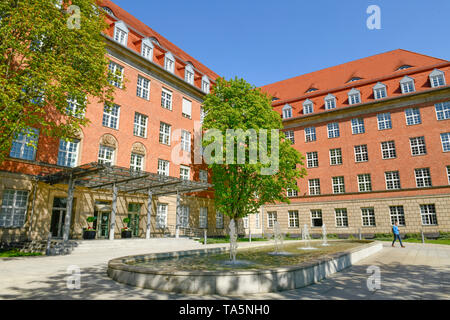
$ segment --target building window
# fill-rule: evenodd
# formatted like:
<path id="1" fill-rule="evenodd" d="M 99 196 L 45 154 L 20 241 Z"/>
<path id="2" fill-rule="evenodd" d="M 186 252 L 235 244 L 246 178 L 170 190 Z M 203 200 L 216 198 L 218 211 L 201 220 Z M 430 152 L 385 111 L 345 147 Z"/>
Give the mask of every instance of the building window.
<path id="1" fill-rule="evenodd" d="M 200 123 L 203 123 L 207 113 L 205 111 L 203 107 L 201 107 L 200 110 Z"/>
<path id="2" fill-rule="evenodd" d="M 289 227 L 292 228 L 298 228 L 299 226 L 299 215 L 297 210 L 290 210 L 289 212 L 288 210 L 289 220 Z"/>
<path id="3" fill-rule="evenodd" d="M 157 207 L 156 224 L 157 228 L 162 229 L 166 228 L 167 226 L 167 221 L 168 205 L 166 204 L 158 203 Z"/>
<path id="4" fill-rule="evenodd" d="M 120 108 L 120 105 L 105 103 L 104 108 L 102 123 L 103 126 L 118 130 L 119 126 Z"/>
<path id="5" fill-rule="evenodd" d="M 109 67 L 109 71 L 112 76 L 112 78 L 110 81 L 111 84 L 119 88 L 122 88 L 124 72 L 124 68 L 121 66 L 111 61 L 110 60 Z"/>
<path id="6" fill-rule="evenodd" d="M 114 40 L 121 44 L 125 46 L 127 46 L 128 33 L 128 29 L 123 21 L 119 21 L 115 23 L 114 36 Z"/>
<path id="7" fill-rule="evenodd" d="M 423 136 L 422 137 L 418 137 L 410 138 L 410 140 L 411 152 L 413 156 L 422 155 L 426 154 L 426 151 L 425 140 Z"/>
<path id="8" fill-rule="evenodd" d="M 159 175 L 168 176 L 169 176 L 169 168 L 170 164 L 169 161 L 158 159 L 158 167 L 157 172 Z"/>
<path id="9" fill-rule="evenodd" d="M 160 122 L 160 129 L 159 138 L 159 142 L 163 144 L 170 145 L 171 126 L 170 125 L 163 122 Z"/>
<path id="10" fill-rule="evenodd" d="M 290 105 L 286 104 L 283 108 L 282 110 L 282 114 L 284 119 L 291 118 L 292 116 L 292 107 Z"/>
<path id="11" fill-rule="evenodd" d="M 371 177 L 370 174 L 361 174 L 357 176 L 358 178 L 358 186 L 359 192 L 368 192 L 372 191 L 371 181 Z"/>
<path id="12" fill-rule="evenodd" d="M 77 163 L 78 153 L 79 140 L 65 141 L 61 139 L 60 142 L 59 147 L 57 164 L 61 166 L 71 167 L 75 167 Z"/>
<path id="13" fill-rule="evenodd" d="M 287 191 L 287 197 L 297 197 L 298 195 L 298 191 L 290 188 L 288 188 Z"/>
<path id="14" fill-rule="evenodd" d="M 277 221 L 277 212 L 269 212 L 267 213 L 268 219 L 268 228 L 273 228 L 274 226 L 275 221 Z"/>
<path id="15" fill-rule="evenodd" d="M 345 193 L 344 177 L 343 176 L 340 176 L 336 177 L 332 177 L 332 181 L 333 193 L 336 194 Z"/>
<path id="16" fill-rule="evenodd" d="M 344 207 L 344 209 L 335 209 L 336 227 L 348 227 L 348 220 L 347 211 Z"/>
<path id="17" fill-rule="evenodd" d="M 341 148 L 337 148 L 335 149 L 330 149 L 330 165 L 341 165 L 342 163 L 342 155 Z"/>
<path id="18" fill-rule="evenodd" d="M 422 221 L 422 225 L 437 225 L 437 218 L 435 206 L 434 204 L 426 204 L 424 205 L 420 205 L 421 217 Z"/>
<path id="19" fill-rule="evenodd" d="M 184 180 L 189 180 L 190 178 L 190 168 L 186 166 L 182 166 L 184 165 L 180 166 L 180 178 Z"/>
<path id="20" fill-rule="evenodd" d="M 208 216 L 207 211 L 207 207 L 200 207 L 199 218 L 199 228 L 207 228 L 208 225 L 207 220 Z"/>
<path id="21" fill-rule="evenodd" d="M 391 206 L 389 207 L 390 209 L 391 225 L 394 225 L 396 221 L 397 223 L 398 221 L 399 226 L 405 226 L 405 217 L 404 210 L 403 206 Z"/>
<path id="22" fill-rule="evenodd" d="M 381 99 L 386 97 L 387 96 L 387 92 L 386 87 L 385 85 L 379 82 L 373 87 L 374 97 L 376 99 Z"/>
<path id="23" fill-rule="evenodd" d="M 139 113 L 135 112 L 134 120 L 134 124 L 133 133 L 135 136 L 143 137 L 144 138 L 146 137 L 147 129 L 148 117 Z"/>
<path id="24" fill-rule="evenodd" d="M 360 93 L 359 91 L 353 88 L 348 94 L 349 104 L 352 105 L 357 104 L 361 102 L 361 98 Z"/>
<path id="25" fill-rule="evenodd" d="M 400 83 L 401 89 L 403 94 L 408 93 L 415 92 L 415 90 L 414 79 L 410 77 L 406 76 L 400 81 Z"/>
<path id="26" fill-rule="evenodd" d="M 161 106 L 169 110 L 172 110 L 172 92 L 163 88 L 162 90 L 161 101 Z"/>
<path id="27" fill-rule="evenodd" d="M 418 108 L 407 108 L 409 109 L 405 109 L 406 124 L 409 125 L 414 125 L 421 124 L 421 120 L 420 111 Z"/>
<path id="28" fill-rule="evenodd" d="M 174 73 L 175 61 L 174 57 L 173 56 L 170 52 L 167 52 L 165 55 L 164 66 L 165 70 L 170 71 L 168 72 Z"/>
<path id="29" fill-rule="evenodd" d="M 102 145 L 100 145 L 98 157 L 98 163 L 101 164 L 113 165 L 114 161 L 114 157 L 115 149 L 113 148 Z"/>
<path id="30" fill-rule="evenodd" d="M 130 168 L 133 171 L 143 171 L 144 157 L 143 155 L 135 154 L 136 153 L 131 153 Z"/>
<path id="31" fill-rule="evenodd" d="M 450 101 L 446 101 L 446 102 L 435 104 L 435 108 L 436 112 L 437 120 L 445 120 L 450 119 Z"/>
<path id="32" fill-rule="evenodd" d="M 307 152 L 307 167 L 310 168 L 318 167 L 318 152 Z"/>
<path id="33" fill-rule="evenodd" d="M 249 225 L 249 217 L 247 216 L 242 218 L 243 222 L 243 227 L 246 229 L 248 229 Z"/>
<path id="34" fill-rule="evenodd" d="M 362 218 L 362 226 L 369 227 L 376 227 L 375 216 L 374 208 L 361 208 Z"/>
<path id="35" fill-rule="evenodd" d="M 308 114 L 313 113 L 314 109 L 313 111 L 313 102 L 311 100 L 307 99 L 303 104 L 303 112 L 304 114 Z"/>
<path id="36" fill-rule="evenodd" d="M 203 182 L 207 183 L 208 181 L 208 174 L 207 170 L 200 170 L 199 173 L 199 179 L 202 183 Z"/>
<path id="37" fill-rule="evenodd" d="M 211 93 L 210 92 L 210 83 L 209 79 L 206 75 L 202 77 L 202 91 L 206 93 L 207 94 Z"/>
<path id="38" fill-rule="evenodd" d="M 324 98 L 325 102 L 325 109 L 328 110 L 336 108 L 336 99 L 334 95 L 329 94 Z"/>
<path id="39" fill-rule="evenodd" d="M 185 81 L 188 83 L 193 85 L 194 83 L 194 75 L 195 75 L 193 67 L 191 64 L 187 64 L 185 68 Z"/>
<path id="40" fill-rule="evenodd" d="M 330 123 L 327 125 L 328 137 L 329 138 L 335 138 L 340 136 L 339 128 L 339 124 L 336 122 L 334 123 Z"/>
<path id="41" fill-rule="evenodd" d="M 38 144 L 39 130 L 34 128 L 28 128 L 19 133 L 15 134 L 9 156 L 13 158 L 28 160 L 35 160 L 37 145 Z"/>
<path id="42" fill-rule="evenodd" d="M 220 229 L 224 228 L 224 224 L 223 213 L 222 213 L 218 211 L 216 211 L 216 229 Z"/>
<path id="43" fill-rule="evenodd" d="M 76 98 L 72 97 L 68 97 L 67 100 L 67 106 L 66 111 L 67 115 L 73 116 L 79 118 L 83 118 L 85 114 L 85 111 L 86 99 L 84 99 L 85 103 L 80 103 Z"/>
<path id="44" fill-rule="evenodd" d="M 3 192 L 2 202 L 0 214 L 0 227 L 6 228 L 15 227 L 23 227 L 26 218 L 28 195 L 28 191 L 17 190 L 9 189 L 4 189 Z"/>
<path id="45" fill-rule="evenodd" d="M 368 161 L 368 152 L 367 145 L 357 145 L 359 146 L 354 146 L 355 157 L 355 161 L 358 162 L 364 162 Z"/>
<path id="46" fill-rule="evenodd" d="M 183 228 L 188 228 L 189 226 L 189 216 L 190 210 L 189 206 L 181 205 L 179 208 L 178 222 L 178 226 L 182 227 Z"/>
<path id="47" fill-rule="evenodd" d="M 322 216 L 322 212 L 323 211 L 314 209 L 315 210 L 311 210 L 311 219 L 312 227 L 322 227 L 323 223 Z"/>
<path id="48" fill-rule="evenodd" d="M 315 127 L 308 127 L 304 129 L 305 131 L 305 141 L 308 142 L 316 141 L 316 132 Z"/>
<path id="49" fill-rule="evenodd" d="M 360 134 L 365 133 L 364 121 L 363 118 L 355 118 L 351 120 L 352 134 Z"/>
<path id="50" fill-rule="evenodd" d="M 393 141 L 386 141 L 381 143 L 382 159 L 389 159 L 396 158 L 396 153 L 395 142 Z"/>
<path id="51" fill-rule="evenodd" d="M 431 85 L 433 88 L 436 87 L 443 86 L 445 85 L 445 81 L 444 72 L 437 69 L 435 69 L 430 73 L 429 77 Z"/>
<path id="52" fill-rule="evenodd" d="M 294 132 L 293 130 L 288 130 L 290 131 L 286 131 L 284 132 L 285 134 L 286 139 L 290 140 L 293 145 L 295 143 Z"/>
<path id="53" fill-rule="evenodd" d="M 260 214 L 261 213 L 257 212 L 255 214 L 255 228 L 258 228 L 256 229 L 260 228 Z"/>
<path id="54" fill-rule="evenodd" d="M 141 55 L 148 60 L 152 61 L 153 55 L 153 46 L 150 40 L 148 39 L 144 39 L 142 43 L 141 50 Z"/>
<path id="55" fill-rule="evenodd" d="M 320 195 L 320 179 L 316 178 L 317 179 L 311 179 L 308 181 L 309 187 L 309 195 Z"/>
<path id="56" fill-rule="evenodd" d="M 387 190 L 393 190 L 400 189 L 401 187 L 400 183 L 399 172 L 397 171 L 391 171 L 389 172 L 385 172 L 385 174 L 386 186 Z"/>
<path id="57" fill-rule="evenodd" d="M 432 185 L 431 179 L 430 170 L 429 168 L 421 168 L 419 169 L 415 169 L 415 173 L 416 185 L 418 188 L 423 187 L 431 187 Z"/>
<path id="58" fill-rule="evenodd" d="M 441 140 L 443 151 L 444 152 L 449 152 L 450 150 L 450 132 L 448 133 L 442 133 L 440 134 Z"/>
<path id="59" fill-rule="evenodd" d="M 139 76 L 138 75 L 137 86 L 137 96 L 147 100 L 149 100 L 150 82 L 149 80 L 143 77 Z"/>
<path id="60" fill-rule="evenodd" d="M 191 119 L 192 107 L 192 102 L 188 100 L 183 98 L 182 103 L 182 116 L 187 118 Z"/>
<path id="61" fill-rule="evenodd" d="M 448 180 L 448 181 L 450 185 L 450 166 L 447 166 L 446 168 Z"/>
<path id="62" fill-rule="evenodd" d="M 185 130 L 181 130 L 181 149 L 185 151 L 190 152 L 191 150 L 191 134 L 190 132 Z"/>
<path id="63" fill-rule="evenodd" d="M 378 125 L 378 130 L 382 130 L 391 129 L 392 127 L 392 125 L 390 113 L 383 113 L 377 115 Z"/>

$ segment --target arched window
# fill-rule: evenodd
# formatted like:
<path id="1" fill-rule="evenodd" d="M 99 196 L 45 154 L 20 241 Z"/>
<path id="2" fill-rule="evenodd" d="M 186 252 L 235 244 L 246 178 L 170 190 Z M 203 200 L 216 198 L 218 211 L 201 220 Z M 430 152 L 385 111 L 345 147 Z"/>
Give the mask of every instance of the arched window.
<path id="1" fill-rule="evenodd" d="M 202 91 L 204 91 L 207 95 L 210 91 L 210 82 L 208 76 L 204 75 L 202 78 Z"/>
<path id="2" fill-rule="evenodd" d="M 172 73 L 174 73 L 175 64 L 175 60 L 173 56 L 170 52 L 167 52 L 165 55 L 164 68 L 168 71 Z"/>
<path id="3" fill-rule="evenodd" d="M 125 46 L 127 46 L 128 36 L 128 29 L 126 25 L 123 21 L 118 21 L 115 23 L 114 36 L 114 40 L 121 44 Z"/>
<path id="4" fill-rule="evenodd" d="M 132 145 L 131 157 L 130 162 L 130 169 L 133 171 L 144 171 L 145 169 L 145 159 L 146 151 L 145 147 L 141 142 L 137 142 Z"/>
<path id="5" fill-rule="evenodd" d="M 146 38 L 142 40 L 141 49 L 141 55 L 148 60 L 152 61 L 153 57 L 153 50 L 154 46 L 150 38 Z"/>
<path id="6" fill-rule="evenodd" d="M 101 164 L 114 165 L 116 162 L 117 144 L 118 146 L 117 141 L 115 137 L 110 134 L 106 134 L 101 137 L 100 142 L 98 157 L 98 163 Z"/>
<path id="7" fill-rule="evenodd" d="M 191 84 L 194 84 L 194 78 L 195 74 L 193 66 L 191 63 L 188 63 L 185 68 L 185 81 Z"/>

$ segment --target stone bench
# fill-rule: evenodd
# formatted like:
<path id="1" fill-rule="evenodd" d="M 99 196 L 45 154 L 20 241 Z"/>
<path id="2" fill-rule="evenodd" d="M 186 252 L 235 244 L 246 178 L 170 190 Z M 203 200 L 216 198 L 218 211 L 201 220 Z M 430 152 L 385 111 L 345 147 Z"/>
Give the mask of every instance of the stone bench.
<path id="1" fill-rule="evenodd" d="M 438 232 L 432 232 L 428 233 L 424 233 L 424 237 L 427 239 L 431 239 L 435 240 L 439 238 L 440 237 L 440 233 Z"/>

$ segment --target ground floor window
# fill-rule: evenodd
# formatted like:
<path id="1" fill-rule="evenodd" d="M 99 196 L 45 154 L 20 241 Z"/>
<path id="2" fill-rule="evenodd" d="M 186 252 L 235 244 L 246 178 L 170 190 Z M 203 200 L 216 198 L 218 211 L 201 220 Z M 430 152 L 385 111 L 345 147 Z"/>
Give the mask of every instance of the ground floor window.
<path id="1" fill-rule="evenodd" d="M 311 217 L 312 227 L 322 227 L 323 223 L 322 216 L 322 211 L 320 210 L 311 210 Z"/>
<path id="2" fill-rule="evenodd" d="M 159 203 L 157 206 L 156 224 L 157 228 L 161 228 L 162 229 L 167 227 L 167 211 L 168 205 L 166 204 Z"/>
<path id="3" fill-rule="evenodd" d="M 289 211 L 289 227 L 292 228 L 298 228 L 299 226 L 299 215 L 297 210 L 292 210 L 294 211 Z"/>
<path id="4" fill-rule="evenodd" d="M 433 204 L 427 204 L 425 205 L 420 205 L 421 216 L 422 220 L 422 225 L 437 225 L 437 219 L 435 205 Z"/>
<path id="5" fill-rule="evenodd" d="M 127 223 L 127 227 L 131 229 L 132 233 L 133 236 L 138 237 L 139 235 L 139 223 L 141 207 L 141 204 L 135 203 L 129 203 L 128 206 L 128 214 L 129 222 Z"/>
<path id="6" fill-rule="evenodd" d="M 217 229 L 221 229 L 225 227 L 224 226 L 223 213 L 222 213 L 218 211 L 216 211 L 216 227 Z"/>
<path id="7" fill-rule="evenodd" d="M 248 216 L 246 217 L 241 218 L 243 219 L 243 225 L 245 229 L 248 229 L 249 227 L 249 218 Z"/>
<path id="8" fill-rule="evenodd" d="M 3 192 L 2 204 L 0 212 L 0 227 L 23 227 L 25 222 L 27 207 L 28 191 L 19 190 L 5 189 Z"/>
<path id="9" fill-rule="evenodd" d="M 362 218 L 362 225 L 365 226 L 373 226 L 373 228 L 376 224 L 375 223 L 375 217 L 374 208 L 361 208 Z"/>
<path id="10" fill-rule="evenodd" d="M 200 207 L 199 218 L 199 228 L 207 228 L 207 207 Z"/>
<path id="11" fill-rule="evenodd" d="M 405 216 L 403 206 L 390 206 L 390 210 L 391 222 L 392 226 L 397 221 L 400 226 L 405 226 Z"/>
<path id="12" fill-rule="evenodd" d="M 347 211 L 344 207 L 343 209 L 335 209 L 336 225 L 338 227 L 348 227 L 348 220 Z"/>
<path id="13" fill-rule="evenodd" d="M 189 227 L 189 206 L 180 206 L 179 209 L 179 224 L 178 224 L 180 227 L 187 228 Z"/>
<path id="14" fill-rule="evenodd" d="M 268 217 L 268 226 L 269 228 L 273 228 L 274 226 L 275 221 L 277 221 L 277 212 L 269 212 L 267 213 Z"/>

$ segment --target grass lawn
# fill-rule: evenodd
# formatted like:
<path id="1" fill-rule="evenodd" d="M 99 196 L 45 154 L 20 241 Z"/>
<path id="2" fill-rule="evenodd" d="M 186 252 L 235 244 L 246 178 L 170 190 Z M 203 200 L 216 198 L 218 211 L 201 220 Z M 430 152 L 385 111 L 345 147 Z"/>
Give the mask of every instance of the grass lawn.
<path id="1" fill-rule="evenodd" d="M 207 238 L 207 244 L 228 243 L 229 243 L 229 238 Z M 268 241 L 268 239 L 264 238 L 252 238 L 252 242 L 263 241 Z M 239 238 L 238 237 L 237 242 L 249 242 L 249 239 L 247 238 Z M 199 242 L 203 244 L 204 242 L 204 238 L 199 238 L 201 239 L 195 239 Z"/>
<path id="2" fill-rule="evenodd" d="M 43 254 L 41 253 L 35 253 L 21 252 L 17 250 L 13 249 L 12 250 L 0 251 L 0 258 L 5 257 L 13 257 L 32 256 L 40 256 Z"/>
<path id="3" fill-rule="evenodd" d="M 450 245 L 450 239 L 441 239 L 433 240 L 425 239 L 425 243 L 435 244 L 439 244 Z M 417 239 L 411 238 L 413 239 L 402 239 L 402 242 L 408 243 L 422 243 L 422 241 L 421 239 Z M 378 238 L 374 240 L 384 241 L 388 241 L 392 242 L 393 240 L 393 238 Z M 397 241 L 396 241 L 397 243 L 399 242 Z"/>

